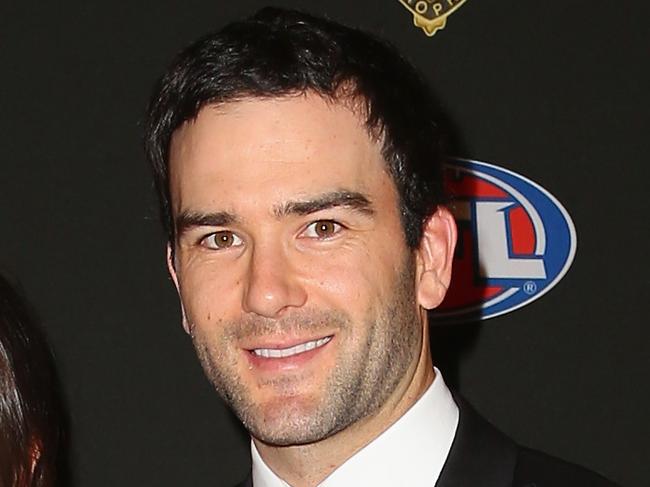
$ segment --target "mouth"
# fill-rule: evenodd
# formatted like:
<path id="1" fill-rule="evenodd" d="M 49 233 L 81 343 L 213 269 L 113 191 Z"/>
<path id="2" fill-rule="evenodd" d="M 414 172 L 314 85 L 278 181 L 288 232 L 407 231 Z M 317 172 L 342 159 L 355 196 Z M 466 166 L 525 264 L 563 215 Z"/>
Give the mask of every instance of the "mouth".
<path id="1" fill-rule="evenodd" d="M 285 348 L 255 348 L 251 350 L 252 354 L 258 357 L 269 358 L 284 358 L 291 357 L 320 348 L 328 344 L 332 338 L 332 335 L 313 340 L 289 347 Z"/>
<path id="2" fill-rule="evenodd" d="M 250 343 L 244 350 L 249 373 L 266 379 L 279 377 L 278 375 L 302 373 L 310 373 L 322 367 L 327 367 L 333 358 L 331 349 L 335 342 L 336 334 L 322 336 L 300 337 L 293 335 L 259 337 L 256 343 Z"/>
<path id="3" fill-rule="evenodd" d="M 305 353 L 322 347 L 329 343 L 334 336 L 328 336 L 321 338 L 305 342 L 285 348 L 256 348 L 249 350 L 253 355 L 264 358 L 273 359 L 278 359 L 291 357 Z"/>

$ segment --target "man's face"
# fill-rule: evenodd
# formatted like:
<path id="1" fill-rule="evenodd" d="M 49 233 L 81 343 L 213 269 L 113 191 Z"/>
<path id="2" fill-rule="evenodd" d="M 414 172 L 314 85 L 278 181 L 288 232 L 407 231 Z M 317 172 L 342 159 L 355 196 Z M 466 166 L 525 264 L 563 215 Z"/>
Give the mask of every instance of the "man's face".
<path id="1" fill-rule="evenodd" d="M 195 120 L 184 125 L 173 136 L 170 161 L 171 189 L 174 218 L 178 234 L 171 270 L 183 304 L 185 326 L 190 332 L 205 372 L 254 437 L 271 444 L 284 445 L 318 441 L 377 411 L 413 372 L 421 350 L 422 326 L 416 295 L 415 254 L 407 249 L 398 209 L 398 195 L 381 156 L 379 144 L 368 135 L 359 116 L 343 105 L 326 102 L 315 94 L 277 99 L 254 99 L 203 108 Z"/>

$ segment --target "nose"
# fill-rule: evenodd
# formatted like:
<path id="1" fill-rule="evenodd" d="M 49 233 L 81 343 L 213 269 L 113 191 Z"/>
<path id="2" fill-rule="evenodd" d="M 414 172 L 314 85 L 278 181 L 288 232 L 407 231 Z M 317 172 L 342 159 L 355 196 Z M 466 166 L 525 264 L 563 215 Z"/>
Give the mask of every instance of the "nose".
<path id="1" fill-rule="evenodd" d="M 279 246 L 258 246 L 253 251 L 250 260 L 246 285 L 243 298 L 243 311 L 250 313 L 254 313 L 261 316 L 272 318 L 280 317 L 288 308 L 303 306 L 307 299 L 307 293 L 294 270 L 295 266 L 290 257 L 286 255 L 287 252 Z"/>

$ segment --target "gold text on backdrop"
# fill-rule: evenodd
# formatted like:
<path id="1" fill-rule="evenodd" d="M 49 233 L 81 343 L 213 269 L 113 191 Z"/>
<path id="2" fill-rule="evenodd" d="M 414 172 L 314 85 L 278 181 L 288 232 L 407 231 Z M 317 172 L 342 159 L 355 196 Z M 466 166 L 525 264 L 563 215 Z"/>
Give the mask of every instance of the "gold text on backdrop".
<path id="1" fill-rule="evenodd" d="M 457 10 L 467 0 L 399 0 L 413 15 L 414 25 L 422 29 L 427 36 L 432 36 L 439 30 L 445 28 L 447 17 Z"/>

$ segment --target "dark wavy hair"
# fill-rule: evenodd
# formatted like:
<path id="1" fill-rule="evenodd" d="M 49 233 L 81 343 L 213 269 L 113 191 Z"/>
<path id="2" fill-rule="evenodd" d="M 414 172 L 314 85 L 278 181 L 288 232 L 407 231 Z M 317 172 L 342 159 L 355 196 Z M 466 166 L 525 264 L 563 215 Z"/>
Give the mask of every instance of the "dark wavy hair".
<path id="1" fill-rule="evenodd" d="M 51 352 L 48 345 L 36 324 L 25 301 L 5 278 L 0 275 L 0 487 L 47 487 L 59 485 L 63 435 L 63 417 Z"/>
<path id="2" fill-rule="evenodd" d="M 400 210 L 407 243 L 412 249 L 419 244 L 424 222 L 443 201 L 441 170 L 442 131 L 440 126 L 441 112 L 428 86 L 416 69 L 390 45 L 365 32 L 300 12 L 275 8 L 265 8 L 245 20 L 232 23 L 200 39 L 181 52 L 157 84 L 148 108 L 145 130 L 145 149 L 153 168 L 164 227 L 173 246 L 175 236 L 169 189 L 169 147 L 173 132 L 185 122 L 194 119 L 204 106 L 251 98 L 275 98 L 312 92 L 332 101 L 353 101 L 365 121 L 368 132 L 382 142 L 383 155 L 400 196 Z"/>

